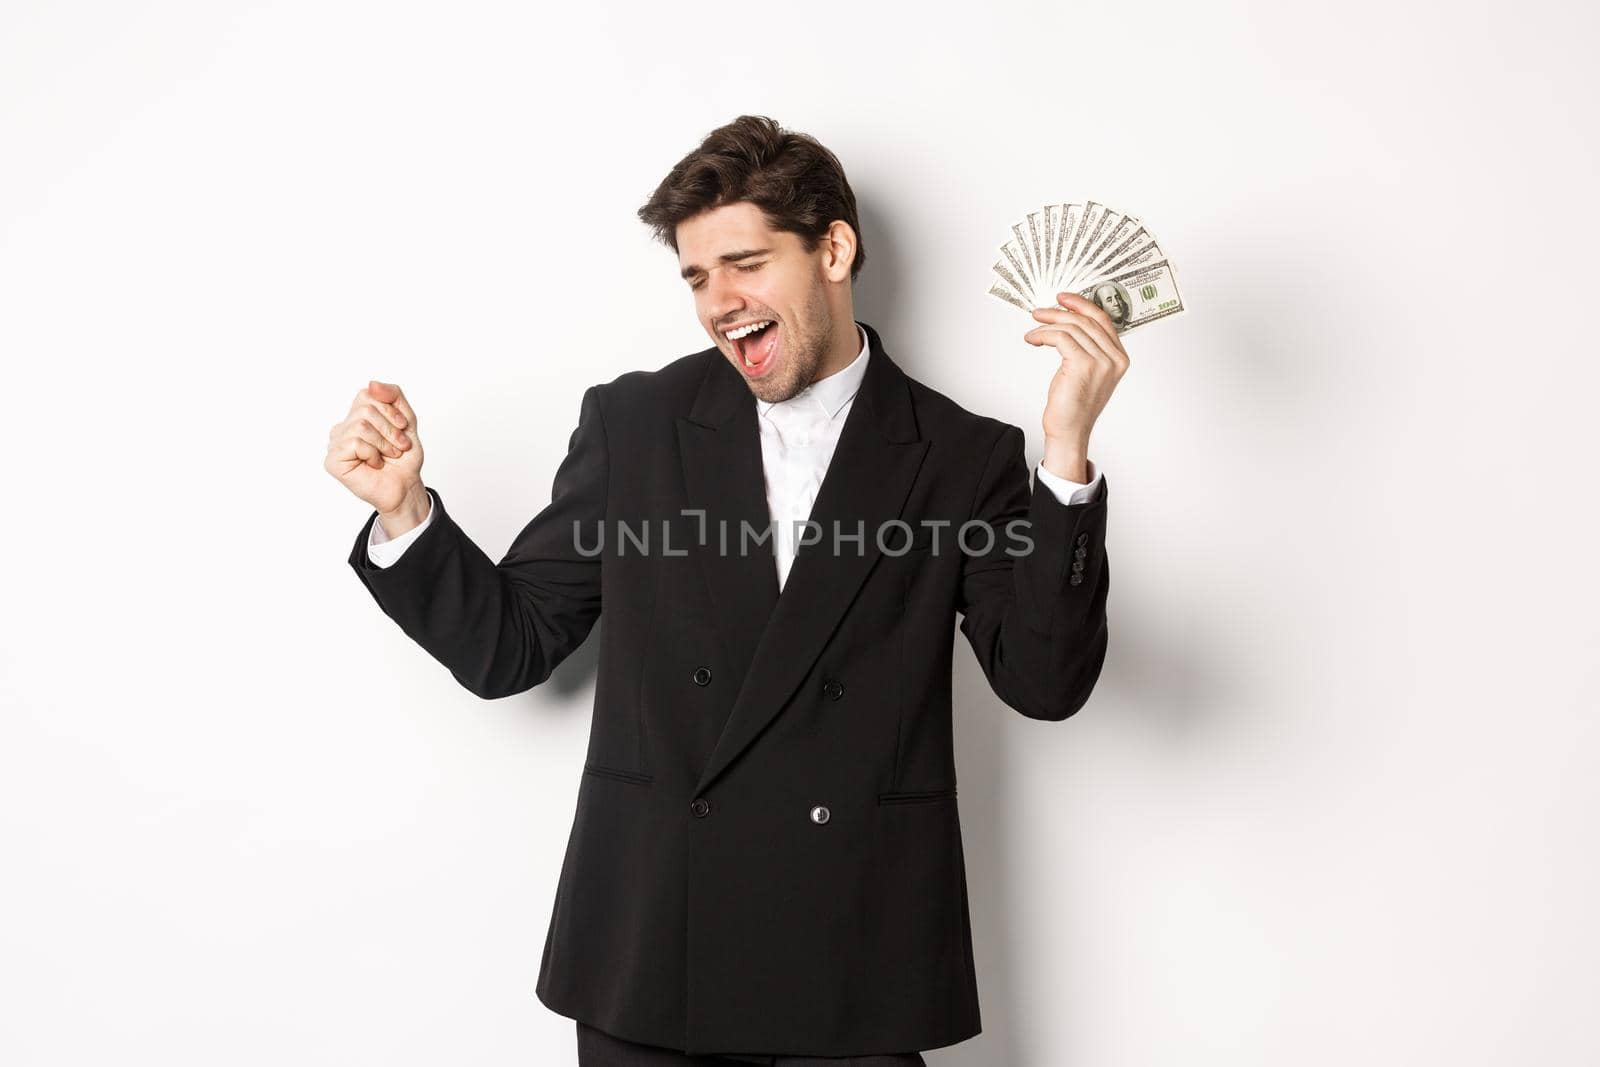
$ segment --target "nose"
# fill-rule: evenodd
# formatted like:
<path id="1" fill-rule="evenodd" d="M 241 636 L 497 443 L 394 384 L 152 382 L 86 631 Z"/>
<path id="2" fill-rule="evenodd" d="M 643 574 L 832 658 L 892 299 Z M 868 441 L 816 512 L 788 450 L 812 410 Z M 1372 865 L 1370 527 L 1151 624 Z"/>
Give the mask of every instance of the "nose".
<path id="1" fill-rule="evenodd" d="M 736 287 L 723 268 L 718 267 L 711 270 L 706 282 L 708 308 L 713 322 L 719 324 L 732 324 L 743 305 L 742 297 L 736 292 Z"/>

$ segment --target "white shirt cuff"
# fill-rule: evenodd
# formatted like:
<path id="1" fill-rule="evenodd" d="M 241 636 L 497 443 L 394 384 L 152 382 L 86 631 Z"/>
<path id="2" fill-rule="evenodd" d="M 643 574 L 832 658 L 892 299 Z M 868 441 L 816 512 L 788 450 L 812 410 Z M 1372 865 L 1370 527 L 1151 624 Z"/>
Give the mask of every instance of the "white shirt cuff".
<path id="1" fill-rule="evenodd" d="M 1072 505 L 1092 501 L 1097 493 L 1101 480 L 1100 473 L 1092 460 L 1086 460 L 1090 480 L 1086 483 L 1080 483 L 1063 478 L 1045 469 L 1041 462 L 1036 467 L 1036 479 L 1042 481 L 1062 504 Z"/>
<path id="2" fill-rule="evenodd" d="M 427 489 L 429 509 L 424 519 L 415 527 L 396 538 L 390 538 L 379 520 L 372 521 L 367 548 L 367 554 L 370 561 L 379 568 L 386 568 L 392 565 L 429 525 L 434 514 L 434 503 L 432 489 Z"/>

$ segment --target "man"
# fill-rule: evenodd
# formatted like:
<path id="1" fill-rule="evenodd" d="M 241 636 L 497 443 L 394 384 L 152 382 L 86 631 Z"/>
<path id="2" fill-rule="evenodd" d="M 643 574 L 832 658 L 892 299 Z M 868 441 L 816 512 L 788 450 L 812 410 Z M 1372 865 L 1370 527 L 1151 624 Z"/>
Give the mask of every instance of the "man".
<path id="1" fill-rule="evenodd" d="M 652 371 L 629 371 L 587 389 L 550 499 L 496 565 L 455 524 L 436 487 L 423 487 L 418 416 L 398 386 L 372 381 L 331 433 L 326 469 L 373 508 L 348 560 L 384 612 L 474 694 L 493 700 L 542 684 L 603 616 L 591 736 L 536 986 L 543 1004 L 576 1020 L 580 1064 L 922 1064 L 921 1053 L 980 1033 L 954 767 L 950 671 L 955 617 L 999 698 L 1027 718 L 1061 721 L 1083 707 L 1097 681 L 1107 646 L 1106 484 L 1086 457 L 1091 428 L 1129 363 L 1108 317 L 1092 302 L 1067 293 L 1023 339 L 1060 353 L 1043 411 L 1044 457 L 1030 492 L 1021 428 L 968 411 L 904 373 L 875 328 L 854 318 L 851 287 L 865 260 L 853 195 L 837 159 L 814 139 L 746 115 L 712 133 L 668 174 L 639 214 L 672 249 L 712 345 Z"/>

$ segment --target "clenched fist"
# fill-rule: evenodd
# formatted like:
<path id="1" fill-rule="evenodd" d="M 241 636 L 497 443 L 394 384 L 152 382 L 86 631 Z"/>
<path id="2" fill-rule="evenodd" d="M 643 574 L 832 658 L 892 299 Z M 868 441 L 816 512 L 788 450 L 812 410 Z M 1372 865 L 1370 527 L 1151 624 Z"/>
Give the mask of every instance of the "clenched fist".
<path id="1" fill-rule="evenodd" d="M 386 532 L 393 538 L 418 525 L 429 512 L 430 503 L 419 472 L 424 458 L 415 414 L 398 386 L 373 380 L 356 395 L 346 418 L 331 429 L 324 468 L 355 495 L 377 510 Z"/>

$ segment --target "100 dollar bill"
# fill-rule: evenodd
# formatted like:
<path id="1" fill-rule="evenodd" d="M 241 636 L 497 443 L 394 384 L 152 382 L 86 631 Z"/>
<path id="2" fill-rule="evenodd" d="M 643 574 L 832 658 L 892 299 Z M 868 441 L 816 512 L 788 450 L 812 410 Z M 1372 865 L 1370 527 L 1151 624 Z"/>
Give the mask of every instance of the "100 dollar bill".
<path id="1" fill-rule="evenodd" d="M 1183 311 L 1184 307 L 1174 271 L 1169 261 L 1162 258 L 1092 281 L 1076 290 L 1080 295 L 1092 301 L 1109 316 L 1119 334 L 1133 328 Z"/>

